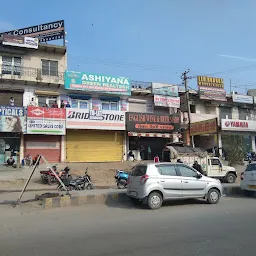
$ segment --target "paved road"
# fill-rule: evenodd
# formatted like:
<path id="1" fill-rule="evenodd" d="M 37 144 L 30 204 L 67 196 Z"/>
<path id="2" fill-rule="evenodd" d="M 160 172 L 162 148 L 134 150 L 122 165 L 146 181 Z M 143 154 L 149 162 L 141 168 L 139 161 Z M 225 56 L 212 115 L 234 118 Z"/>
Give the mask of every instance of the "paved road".
<path id="1" fill-rule="evenodd" d="M 36 209 L 32 207 L 18 208 L 14 209 L 0 206 L 0 255 L 37 256 L 45 255 L 50 256 L 62 255 L 115 256 L 126 255 L 133 256 L 137 255 L 158 256 L 164 255 L 187 256 L 216 256 L 223 255 L 228 256 L 255 255 L 255 228 L 256 205 L 255 198 L 224 197 L 218 205 L 209 205 L 201 201 L 184 201 L 169 203 L 156 211 L 151 211 L 144 208 L 135 208 L 130 205 L 89 206 L 85 207 L 45 210 Z"/>

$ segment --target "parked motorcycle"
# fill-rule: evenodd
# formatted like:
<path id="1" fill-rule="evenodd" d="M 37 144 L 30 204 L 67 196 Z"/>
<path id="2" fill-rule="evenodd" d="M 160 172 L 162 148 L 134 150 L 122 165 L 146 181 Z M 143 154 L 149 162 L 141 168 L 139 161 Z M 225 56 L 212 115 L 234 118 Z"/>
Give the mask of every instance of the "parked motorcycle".
<path id="1" fill-rule="evenodd" d="M 123 189 L 127 187 L 128 177 L 129 179 L 129 173 L 124 171 L 118 170 L 116 171 L 116 175 L 114 176 L 116 180 L 117 186 L 119 189 Z"/>
<path id="2" fill-rule="evenodd" d="M 86 189 L 89 190 L 94 189 L 94 185 L 92 182 L 91 178 L 88 174 L 86 168 L 85 175 L 81 177 L 71 178 L 68 176 L 64 177 L 63 175 L 61 178 L 61 179 L 64 184 L 69 191 L 72 190 L 82 190 Z M 57 189 L 63 191 L 63 188 L 61 184 L 59 182 Z"/>
<path id="3" fill-rule="evenodd" d="M 52 185 L 57 183 L 57 179 L 49 167 L 46 167 L 49 169 L 46 171 L 40 171 L 41 177 L 43 183 L 46 184 Z M 71 178 L 71 176 L 69 172 L 70 170 L 68 166 L 66 167 L 60 172 L 57 171 L 57 166 L 55 165 L 56 166 L 52 166 L 52 170 L 61 178 L 62 176 L 66 176 L 70 178 Z"/>

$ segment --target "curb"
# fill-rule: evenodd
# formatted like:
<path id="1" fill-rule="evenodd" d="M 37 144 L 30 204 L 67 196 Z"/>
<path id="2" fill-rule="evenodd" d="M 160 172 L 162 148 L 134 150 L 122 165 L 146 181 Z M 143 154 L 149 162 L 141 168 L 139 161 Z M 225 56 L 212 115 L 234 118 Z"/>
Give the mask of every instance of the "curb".
<path id="1" fill-rule="evenodd" d="M 128 199 L 125 192 L 120 192 L 118 193 L 101 194 L 93 195 L 73 196 L 66 196 L 50 198 L 43 198 L 42 201 L 42 205 L 44 209 L 47 209 L 61 207 L 76 206 L 90 204 L 108 204 L 120 202 L 124 203 L 124 202 L 128 200 Z"/>

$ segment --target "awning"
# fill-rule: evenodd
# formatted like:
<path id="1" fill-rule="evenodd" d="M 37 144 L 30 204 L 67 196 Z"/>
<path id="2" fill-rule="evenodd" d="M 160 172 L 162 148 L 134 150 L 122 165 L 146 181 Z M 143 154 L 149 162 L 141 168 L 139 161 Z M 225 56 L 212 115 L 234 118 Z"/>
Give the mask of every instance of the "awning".
<path id="1" fill-rule="evenodd" d="M 166 138 L 171 138 L 173 136 L 181 137 L 181 134 L 176 134 L 160 133 L 142 133 L 132 132 L 128 132 L 128 136 L 133 137 L 151 137 Z"/>
<path id="2" fill-rule="evenodd" d="M 59 96 L 59 92 L 48 91 L 44 91 L 36 90 L 35 93 L 36 95 L 49 96 Z"/>

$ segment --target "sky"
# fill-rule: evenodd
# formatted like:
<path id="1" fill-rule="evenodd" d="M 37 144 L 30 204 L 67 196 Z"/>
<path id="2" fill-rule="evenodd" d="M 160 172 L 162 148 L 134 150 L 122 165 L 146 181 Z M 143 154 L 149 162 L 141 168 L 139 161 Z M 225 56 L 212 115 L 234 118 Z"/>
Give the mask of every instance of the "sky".
<path id="1" fill-rule="evenodd" d="M 247 87 L 256 89 L 256 35 L 255 31 L 256 17 L 255 13 L 256 7 L 256 0 L 243 1 L 239 0 L 106 0 L 46 0 L 37 3 L 33 0 L 12 0 L 11 7 L 8 1 L 1 2 L 0 28 L 2 32 L 64 19 L 67 33 L 68 70 L 90 72 L 107 75 L 128 77 L 133 80 L 174 84 L 181 84 L 181 73 L 190 68 L 190 74 L 189 87 L 196 88 L 196 75 L 210 75 L 216 77 L 224 78 L 225 87 L 228 93 L 230 89 L 230 81 L 232 86 L 231 90 L 245 93 Z"/>

